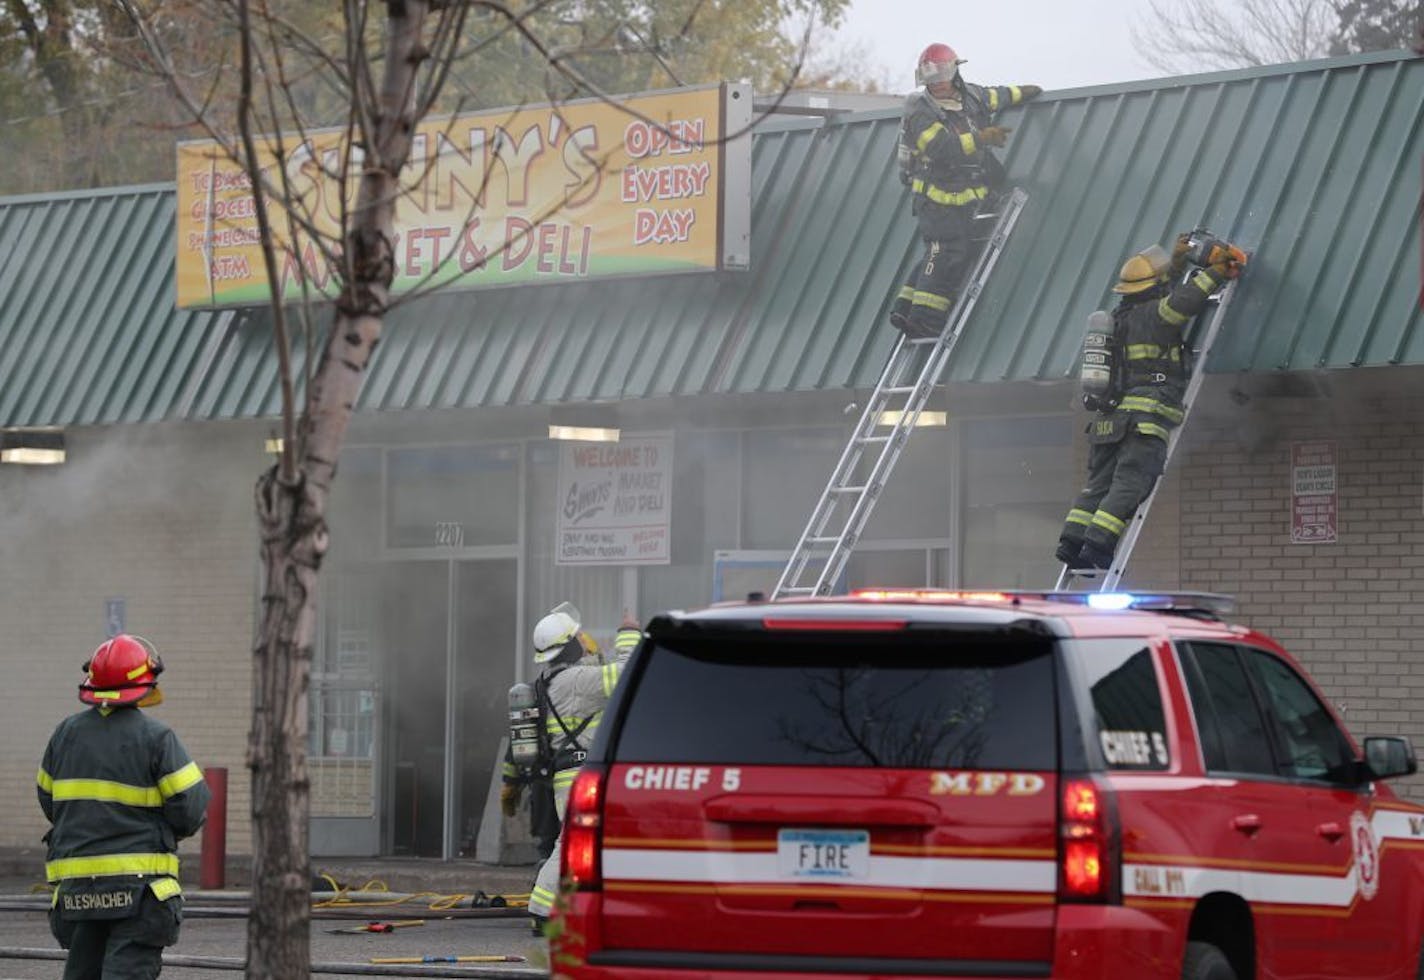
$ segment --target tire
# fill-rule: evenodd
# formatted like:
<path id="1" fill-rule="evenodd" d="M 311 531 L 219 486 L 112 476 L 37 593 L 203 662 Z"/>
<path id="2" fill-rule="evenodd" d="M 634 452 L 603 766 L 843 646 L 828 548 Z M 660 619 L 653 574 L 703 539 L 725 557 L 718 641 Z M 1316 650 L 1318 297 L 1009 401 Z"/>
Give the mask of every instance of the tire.
<path id="1" fill-rule="evenodd" d="M 1218 947 L 1205 942 L 1188 942 L 1183 964 L 1181 980 L 1238 980 L 1236 972 L 1226 957 Z"/>

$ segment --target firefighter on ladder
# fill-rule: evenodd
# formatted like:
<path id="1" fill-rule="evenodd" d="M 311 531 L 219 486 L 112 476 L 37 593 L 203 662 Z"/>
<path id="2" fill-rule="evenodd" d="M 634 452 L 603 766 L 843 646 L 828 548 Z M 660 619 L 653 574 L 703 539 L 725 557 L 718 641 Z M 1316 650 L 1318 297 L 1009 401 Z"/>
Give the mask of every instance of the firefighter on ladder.
<path id="1" fill-rule="evenodd" d="M 1084 406 L 1096 413 L 1088 428 L 1090 446 L 1087 482 L 1069 511 L 1054 556 L 1072 570 L 1109 569 L 1120 537 L 1164 469 L 1170 432 L 1184 417 L 1184 396 L 1189 378 L 1184 342 L 1190 321 L 1204 309 L 1210 296 L 1241 272 L 1247 257 L 1241 249 L 1201 232 L 1179 235 L 1171 256 L 1156 244 L 1130 257 L 1122 266 L 1114 290 L 1121 298 L 1111 317 L 1110 335 L 1098 346 L 1109 350 L 1111 380 L 1101 390 L 1085 391 Z M 1170 284 L 1184 274 L 1189 261 L 1201 269 L 1173 288 Z"/>
<path id="2" fill-rule="evenodd" d="M 891 324 L 911 338 L 938 336 L 953 306 L 955 294 L 972 259 L 973 219 L 978 207 L 1003 181 L 1003 167 L 989 148 L 1004 146 L 1011 128 L 991 124 L 1000 111 L 1039 96 L 1043 89 L 1035 85 L 983 87 L 963 81 L 958 66 L 964 63 L 948 45 L 935 42 L 922 51 L 916 69 L 916 83 L 925 87 L 908 97 L 902 118 L 897 153 L 900 177 L 912 192 L 912 207 L 925 247 L 925 254 L 897 295 L 890 314 Z"/>
<path id="3" fill-rule="evenodd" d="M 176 842 L 195 833 L 203 824 L 210 795 L 202 774 L 170 727 L 138 710 L 162 702 L 157 680 L 164 664 L 150 642 L 122 633 L 101 645 L 85 665 L 86 679 L 79 686 L 79 700 L 91 707 L 62 721 L 50 739 L 37 775 L 39 804 L 50 823 L 46 876 L 56 887 L 49 925 L 58 942 L 68 951 L 63 977 L 67 980 L 149 980 L 160 975 L 163 948 L 177 942 L 182 904 Z"/>
<path id="4" fill-rule="evenodd" d="M 534 661 L 543 670 L 536 684 L 538 701 L 543 709 L 544 730 L 557 814 L 562 823 L 570 790 L 595 735 L 604 708 L 617 683 L 626 660 L 642 635 L 637 623 L 626 615 L 614 642 L 615 658 L 611 663 L 596 662 L 598 644 L 583 630 L 580 613 L 569 603 L 562 603 L 536 623 L 533 633 Z M 558 887 L 562 834 L 541 867 L 531 893 L 528 907 L 535 933 L 543 933 L 555 900 Z M 507 783 L 503 793 L 506 815 L 518 804 L 517 790 Z"/>

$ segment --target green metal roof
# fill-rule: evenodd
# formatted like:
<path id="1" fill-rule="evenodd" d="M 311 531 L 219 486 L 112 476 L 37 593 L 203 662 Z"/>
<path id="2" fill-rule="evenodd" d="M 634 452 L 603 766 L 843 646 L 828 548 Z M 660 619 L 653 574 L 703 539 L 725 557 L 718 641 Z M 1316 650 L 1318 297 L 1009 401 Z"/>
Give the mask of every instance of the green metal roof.
<path id="1" fill-rule="evenodd" d="M 1031 199 L 950 365 L 953 381 L 1058 379 L 1071 371 L 1087 313 L 1110 304 L 1115 271 L 1127 253 L 1201 223 L 1249 248 L 1254 256 L 1213 359 L 1213 370 L 1262 372 L 1422 363 L 1420 161 L 1424 159 L 1424 58 L 1389 53 L 1050 93 L 1005 119 L 1015 129 L 1005 158 L 1010 177 Z M 422 409 L 871 386 L 894 338 L 884 313 L 919 248 L 893 163 L 897 111 L 765 125 L 753 142 L 752 271 L 443 293 L 413 302 L 392 313 L 360 397 L 361 410 Z M 171 188 L 0 202 L 0 424 L 272 415 L 278 404 L 266 318 L 260 310 L 240 315 L 174 312 Z M 53 268 L 77 269 L 66 295 Z"/>
<path id="2" fill-rule="evenodd" d="M 202 348 L 215 327 L 232 313 L 178 311 L 174 304 L 174 195 L 171 185 L 0 199 L 0 425 L 29 425 L 151 421 L 171 416 L 184 397 L 184 389 L 200 373 Z"/>

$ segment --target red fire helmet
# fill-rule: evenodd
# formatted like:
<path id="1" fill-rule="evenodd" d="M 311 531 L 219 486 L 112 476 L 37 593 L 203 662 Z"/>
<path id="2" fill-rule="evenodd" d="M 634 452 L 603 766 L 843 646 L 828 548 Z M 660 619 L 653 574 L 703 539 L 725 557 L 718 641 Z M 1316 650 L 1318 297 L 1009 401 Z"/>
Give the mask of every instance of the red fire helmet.
<path id="1" fill-rule="evenodd" d="M 79 699 L 86 704 L 118 706 L 138 703 L 154 692 L 158 676 L 163 670 L 162 660 L 152 643 L 141 637 L 125 634 L 119 634 L 99 646 L 83 667 L 86 672 L 86 680 L 79 685 Z"/>
<path id="2" fill-rule="evenodd" d="M 927 87 L 947 85 L 955 80 L 958 74 L 958 67 L 963 61 L 950 46 L 942 43 L 933 43 L 924 49 L 918 60 L 916 71 L 916 83 Z"/>

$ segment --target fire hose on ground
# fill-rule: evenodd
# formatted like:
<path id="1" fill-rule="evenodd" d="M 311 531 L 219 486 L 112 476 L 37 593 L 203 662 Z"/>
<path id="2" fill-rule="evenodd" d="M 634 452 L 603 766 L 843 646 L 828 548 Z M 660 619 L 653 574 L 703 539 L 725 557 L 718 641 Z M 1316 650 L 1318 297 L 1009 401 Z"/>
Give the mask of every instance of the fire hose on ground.
<path id="1" fill-rule="evenodd" d="M 513 967 L 446 966 L 434 965 L 438 960 L 428 958 L 431 965 L 405 966 L 394 964 L 381 964 L 326 962 L 314 962 L 309 965 L 311 974 L 347 976 L 356 975 L 367 976 L 465 978 L 544 980 L 549 974 L 543 970 Z M 184 955 L 163 953 L 163 966 L 177 968 L 195 968 L 239 972 L 246 970 L 246 960 L 237 958 Z M 64 950 L 20 947 L 0 947 L 0 959 L 16 959 L 62 961 L 68 956 Z"/>

